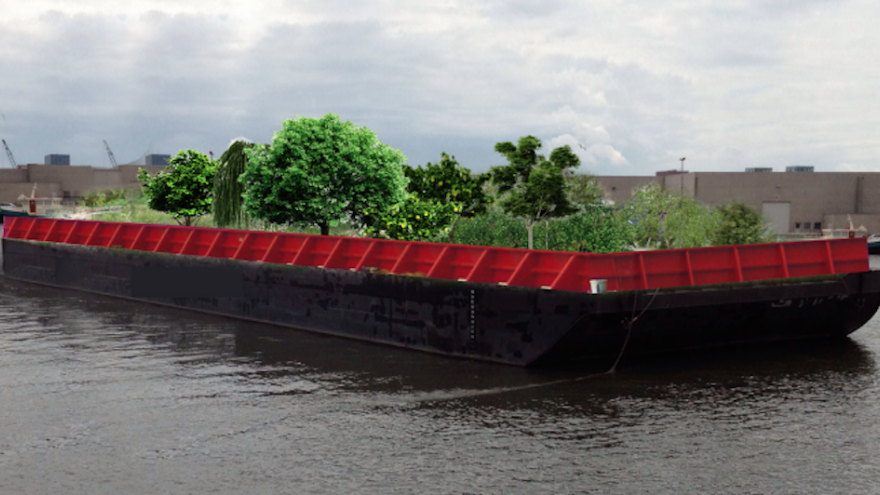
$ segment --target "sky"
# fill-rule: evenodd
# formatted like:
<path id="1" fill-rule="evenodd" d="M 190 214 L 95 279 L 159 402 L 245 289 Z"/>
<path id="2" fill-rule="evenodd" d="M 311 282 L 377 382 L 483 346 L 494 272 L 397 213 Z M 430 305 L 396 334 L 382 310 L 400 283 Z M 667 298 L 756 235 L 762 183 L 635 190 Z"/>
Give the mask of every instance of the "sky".
<path id="1" fill-rule="evenodd" d="M 437 162 L 445 151 L 476 173 L 506 162 L 493 146 L 531 134 L 542 140 L 546 156 L 557 146 L 570 145 L 581 159 L 580 171 L 600 175 L 647 175 L 684 166 L 689 171 L 741 171 L 748 167 L 814 166 L 817 171 L 880 171 L 880 2 L 864 0 L 541 0 L 332 1 L 116 0 L 0 0 L 0 132 L 19 163 L 42 163 L 49 153 L 69 154 L 73 165 L 111 166 L 102 140 L 108 143 L 119 163 L 132 163 L 148 153 L 174 154 L 187 148 L 220 155 L 237 136 L 268 143 L 286 119 L 332 113 L 375 132 L 380 141 L 404 152 L 411 166 Z M 0 167 L 11 166 L 0 152 Z"/>

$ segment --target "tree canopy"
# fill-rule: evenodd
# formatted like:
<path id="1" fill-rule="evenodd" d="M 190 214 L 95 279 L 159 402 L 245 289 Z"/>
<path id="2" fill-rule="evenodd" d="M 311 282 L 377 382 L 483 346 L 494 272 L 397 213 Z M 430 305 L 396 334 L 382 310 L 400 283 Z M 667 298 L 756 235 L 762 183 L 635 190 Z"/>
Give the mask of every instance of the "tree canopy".
<path id="1" fill-rule="evenodd" d="M 502 198 L 499 204 L 505 212 L 523 220 L 528 232 L 528 247 L 533 249 L 533 232 L 535 224 L 542 220 L 555 217 L 563 217 L 577 212 L 577 208 L 570 202 L 564 171 L 580 166 L 580 161 L 568 145 L 551 151 L 549 161 L 537 153 L 542 145 L 538 138 L 531 136 L 521 137 L 517 146 L 509 142 L 496 143 L 495 150 L 505 156 L 509 162 L 508 166 L 492 167 L 491 172 L 491 181 L 498 189 L 498 194 Z"/>
<path id="2" fill-rule="evenodd" d="M 728 245 L 761 243 L 770 241 L 770 228 L 758 212 L 744 203 L 735 201 L 718 207 L 720 214 L 719 224 L 712 239 L 712 245 Z"/>
<path id="3" fill-rule="evenodd" d="M 635 190 L 624 208 L 634 225 L 634 241 L 636 246 L 646 248 L 683 248 L 708 246 L 712 244 L 712 240 L 719 223 L 720 216 L 717 210 L 696 200 L 692 196 L 674 194 L 664 190 L 658 183 L 650 183 Z"/>
<path id="4" fill-rule="evenodd" d="M 402 170 L 406 157 L 399 151 L 381 143 L 370 129 L 341 121 L 337 115 L 330 113 L 319 119 L 304 117 L 293 118 L 284 122 L 281 130 L 275 133 L 268 147 L 257 146 L 247 149 L 247 165 L 241 180 L 245 186 L 244 209 L 252 217 L 278 224 L 319 227 L 323 236 L 328 234 L 331 223 L 346 219 L 357 225 L 366 225 L 365 211 L 383 211 L 405 198 L 405 178 Z"/>
<path id="5" fill-rule="evenodd" d="M 194 219 L 211 212 L 215 167 L 215 163 L 207 156 L 193 149 L 180 152 L 168 161 L 169 167 L 153 176 L 146 170 L 140 169 L 138 179 L 143 182 L 143 190 L 148 199 L 148 208 L 169 214 L 180 224 L 188 226 L 193 225 Z"/>

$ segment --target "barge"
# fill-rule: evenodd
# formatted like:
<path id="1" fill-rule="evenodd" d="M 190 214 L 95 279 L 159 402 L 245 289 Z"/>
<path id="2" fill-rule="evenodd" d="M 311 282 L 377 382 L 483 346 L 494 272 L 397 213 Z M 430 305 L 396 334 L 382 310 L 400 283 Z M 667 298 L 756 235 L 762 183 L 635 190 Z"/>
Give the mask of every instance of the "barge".
<path id="1" fill-rule="evenodd" d="M 626 253 L 592 254 L 178 226 L 10 217 L 5 222 L 2 243 L 3 276 L 14 279 L 217 314 L 453 356 L 525 366 L 550 365 L 579 360 L 615 359 L 625 347 L 627 355 L 720 346 L 847 335 L 864 325 L 880 307 L 880 272 L 869 271 L 866 239 L 842 239 Z"/>

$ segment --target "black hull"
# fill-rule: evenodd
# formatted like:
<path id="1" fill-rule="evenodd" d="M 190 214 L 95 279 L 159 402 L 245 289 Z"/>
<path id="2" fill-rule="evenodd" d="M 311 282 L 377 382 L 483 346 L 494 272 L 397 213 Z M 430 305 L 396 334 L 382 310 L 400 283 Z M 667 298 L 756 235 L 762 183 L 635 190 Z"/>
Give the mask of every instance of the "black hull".
<path id="1" fill-rule="evenodd" d="M 717 346 L 846 335 L 865 325 L 880 305 L 880 271 L 820 278 L 599 294 L 531 289 L 383 274 L 281 265 L 73 245 L 3 239 L 3 264 L 5 276 L 15 279 L 287 326 L 305 330 L 461 357 L 519 365 L 550 365 L 585 359 L 612 359 L 619 354 L 634 318 L 626 355 L 641 354 Z"/>

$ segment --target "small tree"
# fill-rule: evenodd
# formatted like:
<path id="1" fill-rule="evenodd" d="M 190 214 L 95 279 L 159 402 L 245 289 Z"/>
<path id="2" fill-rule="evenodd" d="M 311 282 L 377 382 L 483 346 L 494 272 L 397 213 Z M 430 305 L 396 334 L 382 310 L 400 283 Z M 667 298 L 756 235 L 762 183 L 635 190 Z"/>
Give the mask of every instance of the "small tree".
<path id="1" fill-rule="evenodd" d="M 533 237 L 535 224 L 544 219 L 567 216 L 578 211 L 570 202 L 564 176 L 564 170 L 578 167 L 580 162 L 569 146 L 553 149 L 548 160 L 536 153 L 542 147 L 540 139 L 531 136 L 527 136 L 520 139 L 517 147 L 508 141 L 496 144 L 495 150 L 507 157 L 510 165 L 491 168 L 492 183 L 498 187 L 499 195 L 503 198 L 499 204 L 505 212 L 523 220 L 528 234 L 528 246 L 531 250 L 534 246 Z"/>
<path id="2" fill-rule="evenodd" d="M 404 166 L 404 174 L 409 180 L 407 190 L 417 198 L 423 201 L 432 202 L 442 205 L 452 205 L 448 209 L 453 213 L 449 227 L 449 241 L 454 242 L 455 227 L 461 217 L 471 218 L 486 211 L 486 206 L 492 203 L 492 198 L 484 192 L 484 185 L 489 179 L 488 175 L 473 177 L 470 170 L 461 166 L 455 159 L 444 152 L 439 163 L 435 164 L 427 163 L 424 169 L 420 166 L 413 168 L 408 166 Z"/>
<path id="3" fill-rule="evenodd" d="M 588 206 L 603 205 L 605 202 L 605 193 L 595 176 L 587 174 L 567 174 L 566 181 L 569 187 L 571 202 L 579 206 Z"/>
<path id="4" fill-rule="evenodd" d="M 732 202 L 718 207 L 720 214 L 720 220 L 712 240 L 712 245 L 728 245 L 761 243 L 770 241 L 770 228 L 758 212 L 743 202 Z"/>
<path id="5" fill-rule="evenodd" d="M 255 147 L 245 150 L 248 157 L 246 170 L 241 179 L 245 185 L 244 209 L 251 217 L 279 224 L 288 224 L 319 227 L 322 235 L 328 235 L 330 224 L 347 218 L 357 225 L 366 225 L 365 211 L 381 211 L 405 199 L 405 178 L 401 169 L 406 158 L 401 152 L 379 142 L 375 134 L 365 127 L 358 127 L 350 122 L 342 122 L 336 114 L 328 114 L 319 119 L 303 117 L 286 120 L 268 147 Z"/>
<path id="6" fill-rule="evenodd" d="M 187 150 L 180 152 L 170 160 L 167 168 L 153 176 L 146 170 L 140 169 L 138 179 L 143 182 L 143 190 L 148 199 L 148 208 L 168 214 L 180 224 L 188 226 L 193 225 L 197 218 L 208 213 L 211 209 L 215 169 L 215 164 L 205 155 L 197 151 Z"/>
<path id="7" fill-rule="evenodd" d="M 655 182 L 636 189 L 625 207 L 628 216 L 634 225 L 634 243 L 640 247 L 665 249 L 672 248 L 702 247 L 710 245 L 719 221 L 719 213 L 711 207 L 701 203 L 689 196 L 680 196 L 664 190 Z"/>

